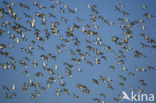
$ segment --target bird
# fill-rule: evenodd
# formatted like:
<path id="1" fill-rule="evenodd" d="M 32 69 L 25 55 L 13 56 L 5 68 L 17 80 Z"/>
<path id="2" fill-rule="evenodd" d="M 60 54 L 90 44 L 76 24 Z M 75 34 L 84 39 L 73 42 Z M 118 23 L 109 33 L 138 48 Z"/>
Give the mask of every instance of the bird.
<path id="1" fill-rule="evenodd" d="M 81 100 L 84 95 L 89 99 L 94 92 L 96 96 L 91 97 L 91 100 L 101 103 L 105 103 L 109 99 L 107 93 L 95 91 L 96 89 L 102 91 L 103 85 L 106 91 L 114 92 L 118 89 L 124 89 L 127 87 L 127 83 L 131 85 L 130 90 L 135 91 L 134 86 L 140 92 L 144 92 L 144 88 L 149 86 L 147 81 L 143 74 L 155 71 L 154 62 L 141 64 L 147 60 L 145 59 L 153 61 L 155 56 L 150 53 L 156 51 L 155 39 L 153 35 L 153 28 L 151 28 L 146 24 L 151 24 L 153 27 L 154 14 L 149 11 L 153 9 L 148 4 L 142 4 L 133 2 L 135 6 L 131 8 L 131 6 L 123 1 L 118 1 L 111 5 L 110 1 L 105 2 L 106 6 L 102 6 L 96 2 L 90 2 L 90 1 L 78 3 L 73 1 L 69 2 L 60 0 L 50 0 L 42 1 L 44 0 L 37 1 L 35 0 L 29 3 L 22 1 L 16 2 L 12 0 L 9 1 L 1 0 L 2 7 L 0 9 L 0 50 L 0 69 L 2 74 L 4 71 L 9 78 L 10 71 L 14 75 L 18 74 L 24 80 L 19 83 L 10 83 L 4 78 L 1 82 L 5 81 L 5 85 L 3 85 L 2 95 L 6 98 L 2 100 L 9 99 L 18 98 L 20 90 L 25 92 L 36 101 L 40 99 L 37 99 L 45 93 L 52 93 L 53 96 L 58 96 L 57 99 L 67 95 L 77 101 L 77 99 Z M 130 100 L 130 99 L 125 91 L 121 93 L 114 93 L 109 101 L 118 102 L 122 99 Z M 142 12 L 139 13 L 140 16 L 135 15 L 139 11 L 135 8 L 138 6 Z M 129 80 L 135 81 L 138 83 L 130 83 Z M 77 77 L 83 77 L 77 81 Z M 139 79 L 135 79 L 139 74 Z M 92 86 L 96 86 L 95 90 Z M 149 50 L 149 53 L 144 52 Z"/>

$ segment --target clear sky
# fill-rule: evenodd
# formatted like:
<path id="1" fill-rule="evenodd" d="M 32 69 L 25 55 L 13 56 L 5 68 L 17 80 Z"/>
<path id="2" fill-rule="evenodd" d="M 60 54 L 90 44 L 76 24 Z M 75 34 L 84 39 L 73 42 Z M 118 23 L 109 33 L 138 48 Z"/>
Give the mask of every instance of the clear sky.
<path id="1" fill-rule="evenodd" d="M 0 8 L 3 8 L 5 12 L 9 12 L 4 1 L 7 1 L 12 9 L 20 19 L 16 20 L 12 17 L 12 13 L 4 14 L 3 10 L 1 9 L 0 14 L 4 15 L 0 19 L 0 30 L 4 31 L 0 37 L 0 45 L 5 44 L 6 48 L 0 50 L 0 103 L 72 103 L 97 103 L 92 98 L 101 98 L 107 103 L 115 103 L 114 98 L 118 98 L 122 95 L 122 91 L 126 91 L 129 96 L 130 94 L 130 89 L 134 87 L 134 92 L 138 93 L 139 88 L 143 89 L 145 93 L 150 94 L 148 93 L 156 94 L 156 81 L 155 83 L 156 74 L 156 48 L 152 48 L 156 43 L 151 43 L 139 34 L 144 34 L 156 41 L 156 0 L 59 0 L 60 4 L 59 4 L 54 0 L 43 0 L 35 1 L 40 5 L 42 4 L 45 8 L 40 8 L 33 5 L 34 1 L 32 0 L 12 0 L 15 6 L 11 6 L 11 0 L 0 0 Z M 112 41 L 113 36 L 119 37 L 121 42 L 126 37 L 124 33 L 125 29 L 121 27 L 122 22 L 117 19 L 123 18 L 125 26 L 131 25 L 130 29 L 132 37 L 128 39 L 128 44 L 124 44 L 121 46 L 130 46 L 132 50 L 127 51 Z M 82 26 L 88 32 L 87 24 L 90 25 L 91 30 L 98 33 L 99 36 L 103 45 L 102 46 L 93 44 L 98 40 L 96 35 L 90 36 L 83 32 L 82 31 Z M 17 24 L 14 23 L 18 23 L 27 28 L 31 31 L 26 31 L 21 27 L 22 32 L 27 40 L 23 41 L 21 34 L 18 33 L 11 28 Z M 29 82 L 30 78 L 34 83 L 39 81 L 40 85 L 39 87 L 29 86 L 27 94 L 23 89 L 24 83 L 30 84 Z M 38 40 L 35 34 L 35 30 L 28 22 L 32 22 L 34 17 L 35 21 L 35 28 L 39 29 L 39 37 L 44 38 L 44 43 Z M 72 58 L 80 59 L 82 58 L 76 50 L 80 48 L 83 55 L 84 53 L 86 60 L 82 60 L 80 64 L 77 62 L 72 61 Z M 83 93 L 77 86 L 78 83 L 86 86 L 90 90 L 90 94 Z M 56 92 L 59 88 L 63 90 L 63 88 L 69 89 L 69 95 L 62 92 L 60 96 L 56 96 Z M 73 65 L 74 69 L 69 68 L 72 73 L 72 78 L 66 75 L 68 66 L 64 65 L 66 63 Z M 53 70 L 55 74 L 51 75 L 42 67 L 43 61 L 48 65 L 44 66 Z M 54 77 L 57 82 L 51 84 L 51 87 L 48 88 L 46 84 L 50 77 Z M 69 27 L 72 27 L 74 36 L 70 38 L 66 36 Z M 96 49 L 102 52 L 107 58 L 107 60 L 102 59 L 100 55 L 96 55 Z M 55 29 L 59 30 L 57 36 L 52 32 L 51 23 L 56 25 Z M 11 59 L 2 54 L 4 52 L 8 52 L 10 57 L 14 57 L 16 63 L 11 63 Z M 45 14 L 45 25 L 43 25 L 42 17 L 36 16 L 36 13 Z M 64 87 L 60 85 L 60 79 L 58 79 L 58 73 L 63 77 L 62 81 L 66 83 Z M 134 57 L 136 50 L 145 55 L 145 57 Z M 62 52 L 60 55 L 55 47 L 60 45 L 65 44 L 65 48 L 59 47 Z M 7 92 L 10 96 L 14 91 L 17 95 L 9 99 L 5 98 Z M 40 96 L 36 96 L 35 101 L 32 97 L 32 94 L 35 94 L 36 90 L 40 91 Z M 119 50 L 123 51 L 125 58 L 116 58 L 115 55 L 121 56 Z M 17 39 L 12 39 L 10 35 L 13 35 L 20 40 L 19 44 L 14 41 Z M 48 52 L 56 56 L 56 61 L 48 56 Z M 5 63 L 9 63 L 11 69 L 3 69 Z M 95 51 L 93 52 L 86 48 L 88 45 L 94 47 Z M 100 58 L 101 62 L 100 64 L 95 64 L 95 59 L 96 57 Z M 49 59 L 49 61 L 41 59 L 41 55 L 46 55 Z M 36 72 L 42 72 L 44 76 L 35 77 Z M 137 66 L 141 71 L 143 66 L 147 71 L 142 72 L 140 71 L 135 71 Z M 31 8 L 29 9 L 19 6 L 20 2 Z M 99 79 L 101 74 L 106 80 L 105 84 Z M 96 29 L 92 20 L 95 16 L 96 24 L 99 28 Z M 60 40 L 60 37 L 69 40 L 69 44 Z M 20 63 L 22 60 L 27 63 L 27 69 Z M 47 29 L 50 35 L 48 40 L 46 37 L 45 29 Z M 139 22 L 140 18 L 145 22 L 132 25 L 135 21 Z M 113 52 L 109 52 L 104 46 L 110 46 Z M 121 65 L 118 64 L 117 60 L 124 60 L 125 63 Z M 153 18 L 147 18 L 144 14 L 148 13 L 151 14 Z M 139 80 L 143 80 L 148 84 L 144 87 Z M 104 20 L 108 21 L 108 24 L 98 18 L 103 15 Z M 34 67 L 33 63 L 34 59 L 38 63 L 38 67 Z M 73 28 L 74 24 L 80 26 L 80 30 Z M 92 83 L 92 79 L 97 79 L 99 84 Z M 74 45 L 75 38 L 79 41 L 79 45 Z M 122 75 L 126 77 L 126 81 L 122 80 L 119 76 Z M 5 22 L 6 24 L 5 19 L 11 24 L 4 27 Z M 109 83 L 113 86 L 113 90 L 107 87 Z M 71 54 L 71 50 L 76 51 L 76 56 Z M 25 17 L 24 13 L 29 14 L 32 18 Z M 141 42 L 149 46 L 150 47 L 142 47 Z M 28 77 L 24 73 L 25 69 L 29 72 Z M 88 64 L 87 60 L 93 62 L 93 66 Z M 122 67 L 128 68 L 128 71 L 122 71 Z M 107 77 L 110 77 L 112 81 L 107 83 Z M 39 49 L 37 45 L 43 46 L 44 50 Z M 81 98 L 73 98 L 73 94 L 75 94 Z M 115 7 L 119 7 L 121 12 L 115 10 Z M 13 84 L 15 85 L 16 89 L 14 90 L 11 89 Z M 60 12 L 60 7 L 66 12 L 64 13 Z M 129 13 L 129 15 L 123 15 L 123 11 Z M 50 17 L 48 13 L 52 13 L 55 17 Z M 12 64 L 16 65 L 16 70 L 12 68 Z M 78 67 L 81 67 L 82 72 L 78 72 Z M 98 10 L 97 14 L 92 11 L 93 9 Z M 154 70 L 148 69 L 148 66 L 155 68 Z M 73 10 L 75 12 L 70 14 L 69 9 Z M 55 71 L 55 63 L 59 69 Z M 46 91 L 42 91 L 41 87 L 45 87 Z M 120 86 L 119 83 L 124 83 L 124 87 Z M 10 90 L 3 89 L 6 85 Z M 102 92 L 106 97 L 99 96 Z M 62 17 L 68 21 L 66 22 L 62 21 Z M 10 43 L 14 48 L 8 48 Z M 23 52 L 21 48 L 25 48 L 27 51 Z M 33 52 L 33 55 L 27 52 L 29 50 Z M 148 7 L 145 9 L 141 8 L 144 5 Z M 30 45 L 35 49 L 28 49 Z M 130 76 L 129 73 L 134 73 L 134 76 Z M 86 40 L 92 41 L 90 45 Z M 76 19 L 81 18 L 81 23 Z M 86 56 L 87 51 L 91 56 Z M 88 9 L 88 3 L 92 7 Z M 53 5 L 55 10 L 49 7 Z M 33 39 L 36 43 L 34 44 L 31 42 Z M 129 101 L 122 101 L 119 99 L 120 103 Z M 109 67 L 114 65 L 115 69 Z M 129 20 L 126 24 L 126 17 Z M 66 3 L 67 8 L 63 8 Z M 124 9 L 120 6 L 124 4 Z M 59 21 L 59 26 L 55 23 Z M 145 30 L 141 30 L 144 25 Z M 30 58 L 26 61 L 25 57 Z M 78 8 L 77 12 L 74 8 Z M 115 23 L 112 25 L 109 23 Z"/>

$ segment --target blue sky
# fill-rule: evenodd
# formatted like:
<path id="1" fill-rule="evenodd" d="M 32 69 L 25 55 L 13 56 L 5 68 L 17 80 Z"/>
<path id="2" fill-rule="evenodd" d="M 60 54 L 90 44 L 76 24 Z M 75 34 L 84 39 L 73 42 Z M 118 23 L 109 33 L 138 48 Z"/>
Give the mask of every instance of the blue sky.
<path id="1" fill-rule="evenodd" d="M 135 92 L 138 93 L 138 88 L 142 88 L 144 91 L 144 93 L 149 93 L 156 94 L 155 70 L 149 70 L 148 67 L 149 66 L 156 68 L 156 53 L 154 48 L 148 47 L 142 48 L 141 42 L 150 46 L 156 45 L 155 43 L 150 43 L 143 37 L 139 35 L 143 33 L 149 37 L 156 41 L 156 28 L 156 17 L 155 19 L 156 11 L 156 1 L 154 0 L 73 0 L 60 0 L 61 4 L 59 6 L 54 0 L 54 4 L 49 0 L 41 0 L 37 1 L 39 5 L 40 3 L 47 8 L 40 9 L 34 6 L 32 1 L 17 0 L 13 0 L 15 6 L 12 7 L 17 15 L 21 19 L 17 21 L 11 18 L 11 14 L 7 15 L 5 13 L 1 19 L 0 17 L 1 28 L 4 32 L 0 37 L 0 44 L 5 44 L 7 48 L 0 49 L 0 51 L 4 52 L 8 52 L 13 58 L 14 56 L 16 63 L 15 62 L 16 70 L 12 68 L 4 70 L 2 65 L 0 67 L 0 102 L 3 103 L 44 103 L 42 102 L 49 103 L 64 103 L 62 102 L 71 103 L 94 103 L 98 101 L 93 101 L 93 98 L 102 98 L 107 103 L 114 103 L 114 98 L 118 98 L 119 94 L 122 95 L 123 90 L 130 94 L 130 89 L 134 88 Z M 117 18 L 128 18 L 129 22 L 123 24 L 127 26 L 130 22 L 139 21 L 140 18 L 145 21 L 136 25 L 130 28 L 132 32 L 132 37 L 128 41 L 132 49 L 128 52 L 112 41 L 112 36 L 117 36 L 122 39 L 124 39 L 124 34 L 120 27 L 121 23 Z M 83 32 L 79 30 L 73 28 L 74 37 L 70 38 L 66 36 L 69 27 L 73 27 L 74 24 L 85 27 L 85 30 L 90 30 L 85 26 L 88 24 L 94 32 L 98 32 L 98 34 L 104 45 L 110 46 L 113 51 L 110 53 L 104 46 L 94 45 L 94 41 L 98 41 L 96 36 L 89 36 Z M 13 26 L 15 22 L 20 24 L 31 30 L 26 32 L 23 28 L 23 33 L 27 39 L 27 41 L 22 40 L 21 36 L 16 32 L 12 30 L 9 24 L 6 28 L 1 24 L 6 22 L 4 20 L 8 20 L 11 24 Z M 87 51 L 90 55 L 86 59 L 79 64 L 78 62 L 74 63 L 71 59 L 75 57 L 70 53 L 70 50 L 76 51 L 77 48 L 81 50 L 84 55 Z M 101 58 L 94 52 L 90 51 L 85 47 L 89 45 L 93 47 L 101 51 L 102 51 L 103 55 L 107 57 L 107 61 L 101 59 L 101 64 L 95 64 L 94 61 L 95 57 Z M 32 21 L 32 18 L 24 17 L 24 12 L 36 19 L 35 27 L 40 30 L 39 36 L 44 38 L 44 43 L 40 42 L 35 35 L 35 30 L 30 25 L 27 21 Z M 24 83 L 28 83 L 30 78 L 34 83 L 39 82 L 41 86 L 45 87 L 48 90 L 45 92 L 39 87 L 33 87 L 31 86 L 28 88 L 29 92 L 27 93 L 22 90 Z M 122 58 L 126 63 L 122 65 L 128 69 L 128 71 L 122 71 L 122 66 L 118 64 L 115 54 L 120 55 L 119 50 L 123 51 L 126 57 Z M 41 60 L 41 55 L 43 54 L 49 57 L 49 62 L 45 60 L 44 62 L 47 64 L 46 68 L 52 68 L 55 73 L 54 75 L 49 75 L 49 72 L 44 70 L 42 66 L 43 60 Z M 17 96 L 13 97 L 10 99 L 5 99 L 5 92 L 8 91 L 3 89 L 3 86 L 8 86 L 10 89 L 9 93 L 16 92 Z M 72 77 L 66 76 L 66 67 L 68 67 L 63 64 L 66 62 L 73 65 L 75 70 L 72 70 Z M 101 74 L 107 81 L 107 77 L 109 77 L 113 80 L 109 83 L 115 88 L 112 91 L 108 86 L 108 82 L 104 83 L 98 79 Z M 77 84 L 81 84 L 85 86 L 90 89 L 90 93 L 88 95 L 82 92 L 77 88 Z M 58 33 L 56 37 L 51 29 L 51 22 L 58 22 L 61 24 L 57 25 Z M 69 90 L 70 95 L 63 94 L 62 92 L 60 96 L 56 96 L 56 90 L 66 88 Z M 42 13 L 46 14 L 46 27 L 42 23 L 42 18 L 36 17 L 36 12 Z M 5 64 L 7 62 L 11 64 L 11 60 L 7 57 L 0 54 L 0 64 Z M 115 10 L 115 6 L 120 6 L 122 3 L 125 7 L 120 9 L 127 12 L 131 15 L 125 15 Z M 50 88 L 46 87 L 46 83 L 49 77 L 53 77 L 56 79 L 56 83 L 53 83 Z M 97 30 L 92 23 L 90 14 L 96 16 L 96 23 L 99 27 Z M 147 56 L 138 58 L 134 57 L 134 51 L 137 50 Z M 33 55 L 22 51 L 21 48 L 25 48 L 28 50 L 30 44 L 34 49 L 32 49 Z M 65 87 L 61 87 L 58 77 L 58 73 L 65 78 L 61 79 L 66 83 Z M 35 90 L 39 90 L 41 94 L 35 101 L 30 94 L 35 94 Z M 114 22 L 114 25 L 109 25 L 99 19 L 98 20 L 98 16 L 103 16 L 105 20 L 107 20 L 110 22 Z M 96 5 L 97 7 L 98 14 L 92 12 L 92 10 L 88 8 L 88 4 L 91 6 Z M 135 69 L 136 65 L 140 69 L 142 65 L 148 72 L 137 72 Z M 59 54 L 55 46 L 64 44 L 66 48 L 60 47 L 63 53 Z M 64 4 L 69 8 L 73 10 L 77 7 L 79 9 L 73 13 L 69 13 L 67 8 L 63 8 Z M 19 2 L 22 2 L 30 7 L 30 10 L 19 6 Z M 50 36 L 48 40 L 46 40 L 44 29 L 48 29 Z M 19 38 L 20 42 L 16 43 L 10 36 L 12 33 L 15 37 Z M 146 13 L 153 14 L 153 17 L 148 19 L 142 14 Z M 22 59 L 27 63 L 28 67 L 26 69 L 23 65 L 19 64 Z M 74 46 L 74 40 L 72 40 L 76 38 L 81 42 L 78 46 Z M 50 53 L 57 57 L 56 61 L 52 59 L 46 54 Z M 42 77 L 36 77 L 34 73 L 41 72 L 45 75 Z M 64 37 L 64 38 L 69 40 L 69 44 L 65 43 L 66 42 L 60 40 L 60 36 Z M 8 12 L 5 5 L 2 0 L 0 3 L 0 8 L 4 8 Z M 144 87 L 138 80 L 142 79 L 148 84 Z M 34 67 L 32 63 L 34 59 L 38 62 L 38 67 Z M 99 86 L 92 82 L 92 79 L 97 79 L 99 82 Z M 126 82 L 119 78 L 119 75 L 122 75 L 126 77 Z M 89 65 L 85 60 L 93 61 L 93 66 Z M 122 81 L 126 86 L 123 88 L 118 84 Z M 38 49 L 37 45 L 44 47 L 45 51 Z M 73 92 L 80 97 L 81 98 L 73 98 Z M 67 24 L 60 19 L 63 17 L 67 19 Z M 25 69 L 29 72 L 29 76 L 26 76 L 24 73 Z M 11 91 L 12 84 L 15 84 L 16 89 Z M 98 96 L 102 93 L 106 94 L 106 98 Z M 81 22 L 77 21 L 76 16 L 84 20 Z M 56 18 L 49 17 L 49 13 L 54 14 Z M 8 43 L 12 44 L 15 47 L 10 49 Z M 53 4 L 55 7 L 55 11 L 49 7 Z M 64 9 L 65 13 L 60 13 L 60 8 Z M 81 56 L 76 52 L 76 58 L 81 58 Z M 147 9 L 142 9 L 143 4 L 147 6 Z M 89 40 L 93 43 L 91 44 L 86 43 L 86 40 Z M 55 64 L 58 66 L 58 70 L 54 70 Z M 78 72 L 78 67 L 81 67 L 82 72 Z M 133 76 L 129 76 L 128 73 L 132 73 L 136 74 Z M 112 65 L 115 66 L 115 69 L 108 68 Z M 27 57 L 31 60 L 28 61 L 23 58 Z M 145 30 L 140 29 L 143 26 L 145 26 Z M 34 44 L 31 42 L 33 39 L 36 43 Z M 8 1 L 10 6 L 12 2 Z M 6 33 L 10 30 L 10 34 Z M 120 99 L 119 102 L 123 102 Z"/>

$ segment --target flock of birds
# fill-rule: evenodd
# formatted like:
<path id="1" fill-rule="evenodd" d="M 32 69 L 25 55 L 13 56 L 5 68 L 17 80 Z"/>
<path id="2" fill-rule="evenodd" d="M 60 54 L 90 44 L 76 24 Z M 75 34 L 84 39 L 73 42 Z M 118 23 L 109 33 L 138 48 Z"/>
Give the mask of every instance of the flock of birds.
<path id="1" fill-rule="evenodd" d="M 87 11 L 86 17 L 81 16 L 81 10 L 77 7 L 73 7 L 62 1 L 56 0 L 51 0 L 49 4 L 44 6 L 44 1 L 40 2 L 36 0 L 32 3 L 25 3 L 21 1 L 17 2 L 12 2 L 15 0 L 1 0 L 0 13 L 0 21 L 1 25 L 0 32 L 0 71 L 8 71 L 10 70 L 17 71 L 22 68 L 24 76 L 28 79 L 23 83 L 22 88 L 17 88 L 15 84 L 9 85 L 1 84 L 0 86 L 5 90 L 4 98 L 9 99 L 16 97 L 16 89 L 21 89 L 31 96 L 35 101 L 42 94 L 46 93 L 52 86 L 56 96 L 68 95 L 74 98 L 81 99 L 80 93 L 87 96 L 92 92 L 88 85 L 104 86 L 111 91 L 115 91 L 116 89 L 113 84 L 113 82 L 118 83 L 119 87 L 122 89 L 126 87 L 126 82 L 129 78 L 133 78 L 135 81 L 135 75 L 149 71 L 153 71 L 155 69 L 152 65 L 143 66 L 133 65 L 134 68 L 130 68 L 126 66 L 128 54 L 130 55 L 139 61 L 144 58 L 148 58 L 148 55 L 145 55 L 143 51 L 141 51 L 137 48 L 133 48 L 131 42 L 135 37 L 133 31 L 136 27 L 140 27 L 141 31 L 143 32 L 147 29 L 144 23 L 155 16 L 147 12 L 148 7 L 146 5 L 142 5 L 142 9 L 146 12 L 135 20 L 130 20 L 128 19 L 132 14 L 127 11 L 125 5 L 121 3 L 114 6 L 114 11 L 122 17 L 111 20 L 107 19 L 99 10 L 98 5 L 91 4 L 87 3 L 85 11 Z M 68 88 L 66 79 L 74 77 L 75 71 L 80 77 L 82 72 L 86 71 L 90 72 L 92 69 L 87 70 L 87 68 L 92 68 L 96 69 L 96 65 L 103 65 L 104 70 L 100 73 L 102 74 L 97 74 L 98 77 L 90 78 L 91 84 L 80 83 L 74 84 L 75 88 L 79 90 L 79 94 Z M 144 49 L 148 48 L 152 50 L 156 49 L 156 41 L 147 34 L 146 33 L 141 33 L 137 35 L 145 41 L 135 45 L 140 45 Z M 100 30 L 105 27 L 112 28 L 117 25 L 121 35 L 111 34 L 111 41 L 106 42 L 107 40 L 104 36 L 110 34 L 104 34 Z M 108 94 L 102 92 L 96 97 L 92 98 L 93 101 L 100 103 L 105 103 Z M 147 85 L 146 81 L 142 78 L 137 80 L 138 84 L 140 85 L 136 90 L 140 92 L 144 92 L 143 87 Z M 116 81 L 111 77 L 114 72 L 119 71 L 122 73 L 117 77 L 121 81 Z M 122 98 L 122 94 L 120 93 L 111 99 L 115 102 L 119 102 Z M 15 54 L 10 53 L 11 49 L 16 51 L 21 52 L 20 58 Z M 111 71 L 111 73 L 106 76 L 101 73 L 104 71 Z M 54 84 L 59 84 L 58 88 L 53 87 Z M 135 90 L 132 86 L 131 91 Z M 110 64 L 107 67 L 106 64 Z M 113 61 L 110 59 L 113 58 Z"/>

